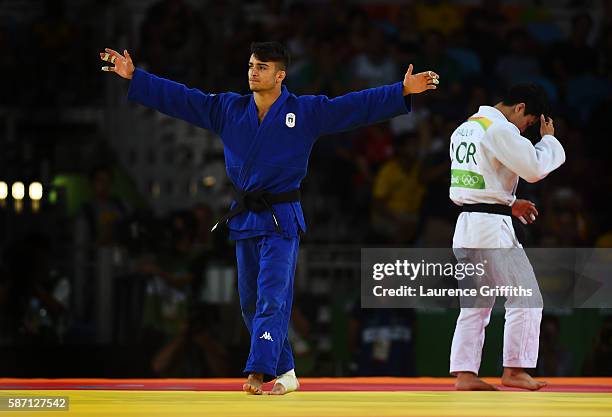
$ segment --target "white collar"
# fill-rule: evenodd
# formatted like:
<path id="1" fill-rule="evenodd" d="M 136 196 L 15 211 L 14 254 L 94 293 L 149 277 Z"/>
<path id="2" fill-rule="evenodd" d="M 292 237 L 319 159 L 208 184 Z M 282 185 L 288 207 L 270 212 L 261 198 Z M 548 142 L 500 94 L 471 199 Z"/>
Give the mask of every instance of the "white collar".
<path id="1" fill-rule="evenodd" d="M 477 114 L 481 114 L 487 117 L 499 119 L 503 120 L 507 122 L 508 122 L 507 118 L 505 117 L 501 111 L 494 107 L 490 106 L 480 106 Z"/>
<path id="2" fill-rule="evenodd" d="M 520 134 L 520 131 L 517 126 L 510 122 L 502 112 L 496 108 L 491 106 L 480 106 L 478 112 L 479 115 L 482 115 L 488 118 L 500 120 L 506 123 L 506 126 L 510 128 Z"/>

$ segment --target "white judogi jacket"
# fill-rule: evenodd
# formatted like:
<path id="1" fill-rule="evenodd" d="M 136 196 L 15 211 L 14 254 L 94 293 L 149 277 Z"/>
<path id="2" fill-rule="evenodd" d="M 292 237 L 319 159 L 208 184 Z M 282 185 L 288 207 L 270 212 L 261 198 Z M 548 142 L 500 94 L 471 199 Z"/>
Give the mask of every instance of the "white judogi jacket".
<path id="1" fill-rule="evenodd" d="M 553 135 L 545 135 L 535 146 L 526 138 L 522 137 L 518 128 L 506 119 L 500 111 L 491 106 L 481 106 L 478 112 L 457 128 L 451 136 L 450 151 L 451 163 L 451 176 L 450 199 L 458 205 L 480 203 L 512 205 L 516 198 L 515 193 L 519 177 L 531 183 L 541 180 L 565 162 L 565 152 L 559 141 Z"/>
<path id="2" fill-rule="evenodd" d="M 512 205 L 516 198 L 514 194 L 520 177 L 529 182 L 537 182 L 545 177 L 565 161 L 565 150 L 554 136 L 546 135 L 534 146 L 529 140 L 521 136 L 519 129 L 507 120 L 503 114 L 493 107 L 481 106 L 478 112 L 455 130 L 451 137 L 450 154 L 452 160 L 450 198 L 458 205 L 480 203 Z M 458 217 L 453 240 L 453 248 L 467 248 L 454 253 L 477 254 L 493 256 L 495 263 L 486 277 L 495 285 L 514 285 L 518 282 L 526 283 L 528 288 L 538 289 L 538 284 L 528 259 L 524 253 L 508 252 L 512 259 L 521 259 L 520 263 L 500 264 L 494 253 L 478 252 L 479 249 L 510 248 L 522 248 L 513 228 L 510 216 L 477 212 L 463 212 Z M 539 347 L 539 336 L 542 308 L 513 308 L 506 309 L 504 332 L 503 367 L 532 368 L 536 366 Z M 492 308 L 462 308 L 457 323 L 451 349 L 450 366 L 451 375 L 463 371 L 478 374 L 486 328 Z M 508 298 L 506 306 L 511 305 L 518 300 L 512 301 Z"/>

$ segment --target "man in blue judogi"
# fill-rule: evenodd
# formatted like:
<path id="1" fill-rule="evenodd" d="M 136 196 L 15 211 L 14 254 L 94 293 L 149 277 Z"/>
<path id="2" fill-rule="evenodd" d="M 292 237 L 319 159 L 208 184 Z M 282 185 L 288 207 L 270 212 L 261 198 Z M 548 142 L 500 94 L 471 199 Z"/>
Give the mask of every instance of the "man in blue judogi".
<path id="1" fill-rule="evenodd" d="M 175 82 L 154 76 L 134 66 L 127 50 L 122 55 L 110 49 L 99 56 L 115 65 L 102 67 L 103 71 L 114 72 L 131 81 L 128 95 L 129 99 L 216 133 L 223 140 L 227 174 L 236 189 L 235 197 L 229 212 L 218 222 L 228 225 L 231 239 L 236 241 L 239 295 L 243 317 L 251 336 L 250 352 L 244 372 L 249 376 L 243 388 L 247 393 L 262 394 L 262 383 L 277 379 L 270 394 L 283 394 L 297 389 L 299 384 L 295 375 L 293 357 L 288 337 L 288 328 L 292 307 L 294 274 L 297 260 L 300 234 L 307 230 L 300 202 L 300 185 L 307 172 L 308 159 L 315 141 L 320 136 L 379 122 L 410 111 L 410 95 L 436 88 L 439 76 L 432 71 L 413 74 L 411 64 L 402 82 L 352 93 L 331 99 L 325 96 L 294 96 L 282 85 L 289 62 L 289 53 L 281 44 L 274 42 L 252 43 L 247 80 L 253 94 L 243 95 L 233 93 L 207 94 Z"/>

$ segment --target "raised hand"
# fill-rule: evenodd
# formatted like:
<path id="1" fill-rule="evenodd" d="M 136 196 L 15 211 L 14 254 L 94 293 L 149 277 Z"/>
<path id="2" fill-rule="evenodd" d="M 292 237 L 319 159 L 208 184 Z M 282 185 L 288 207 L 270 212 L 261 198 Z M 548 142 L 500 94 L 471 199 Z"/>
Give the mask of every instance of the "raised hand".
<path id="1" fill-rule="evenodd" d="M 547 120 L 543 114 L 540 117 L 540 133 L 542 137 L 545 135 L 553 135 L 554 137 L 554 128 L 553 119 L 549 117 L 548 116 Z"/>
<path id="2" fill-rule="evenodd" d="M 104 61 L 110 62 L 115 67 L 108 66 L 104 66 L 100 69 L 103 71 L 110 72 L 114 72 L 118 75 L 126 79 L 130 79 L 132 78 L 135 67 L 129 54 L 127 50 L 124 50 L 124 56 L 115 51 L 109 48 L 105 48 L 105 52 L 100 52 L 100 58 Z"/>
<path id="3" fill-rule="evenodd" d="M 539 214 L 534 203 L 528 200 L 521 199 L 517 199 L 512 206 L 512 215 L 518 218 L 521 222 L 525 224 L 532 223 L 536 220 L 536 216 Z"/>
<path id="4" fill-rule="evenodd" d="M 439 75 L 432 71 L 421 72 L 413 75 L 412 73 L 414 65 L 410 64 L 404 78 L 403 85 L 403 95 L 416 94 L 429 90 L 436 89 L 439 82 Z"/>

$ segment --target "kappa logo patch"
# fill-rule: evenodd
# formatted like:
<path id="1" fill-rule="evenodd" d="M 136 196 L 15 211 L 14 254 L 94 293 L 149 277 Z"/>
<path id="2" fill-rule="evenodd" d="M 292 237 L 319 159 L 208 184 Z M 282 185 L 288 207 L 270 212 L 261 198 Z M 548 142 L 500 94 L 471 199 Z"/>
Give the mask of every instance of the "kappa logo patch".
<path id="1" fill-rule="evenodd" d="M 287 113 L 285 122 L 287 127 L 291 128 L 295 127 L 296 121 L 296 115 L 293 113 Z"/>
<path id="2" fill-rule="evenodd" d="M 273 341 L 273 339 L 268 331 L 264 331 L 264 333 L 258 338 L 261 339 L 267 340 L 269 341 Z"/>

